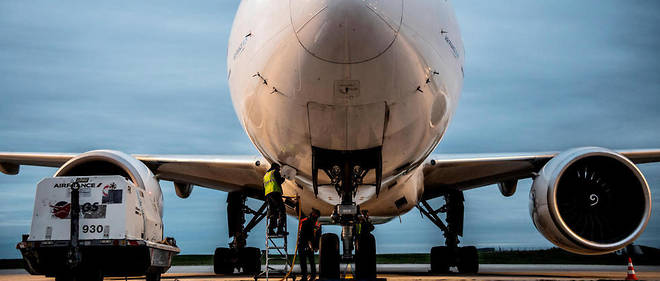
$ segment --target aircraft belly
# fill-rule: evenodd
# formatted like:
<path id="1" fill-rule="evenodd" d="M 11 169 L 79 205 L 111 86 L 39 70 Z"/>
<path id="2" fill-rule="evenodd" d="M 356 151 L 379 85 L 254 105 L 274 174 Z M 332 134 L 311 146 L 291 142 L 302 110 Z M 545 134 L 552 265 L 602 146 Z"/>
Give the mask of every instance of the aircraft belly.
<path id="1" fill-rule="evenodd" d="M 423 175 L 419 167 L 410 173 L 395 178 L 383 186 L 378 197 L 372 197 L 368 200 L 360 205 L 360 209 L 369 211 L 370 216 L 391 217 L 400 215 L 406 213 L 415 206 L 420 199 L 423 193 Z"/>
<path id="2" fill-rule="evenodd" d="M 396 179 L 385 184 L 378 197 L 371 196 L 374 191 L 372 186 L 360 186 L 356 196 L 361 210 L 368 210 L 371 217 L 378 218 L 377 223 L 383 223 L 395 217 L 410 211 L 417 203 L 420 199 L 423 193 L 423 175 L 421 169 L 419 168 L 408 174 L 396 178 Z M 333 210 L 338 201 L 336 192 L 319 193 L 317 198 L 311 189 L 298 187 L 297 184 L 287 180 L 283 186 L 284 196 L 300 196 L 302 203 L 302 211 L 307 214 L 311 212 L 312 208 L 317 209 L 321 212 L 321 216 L 326 218 L 326 223 Z M 288 215 L 297 216 L 294 209 L 288 209 Z M 330 196 L 334 198 L 325 198 L 322 196 Z"/>

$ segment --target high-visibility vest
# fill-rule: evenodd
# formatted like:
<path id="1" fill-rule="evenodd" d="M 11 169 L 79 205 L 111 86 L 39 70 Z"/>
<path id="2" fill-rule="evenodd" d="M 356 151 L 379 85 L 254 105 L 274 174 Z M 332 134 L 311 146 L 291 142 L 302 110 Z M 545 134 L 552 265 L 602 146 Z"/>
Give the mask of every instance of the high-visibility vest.
<path id="1" fill-rule="evenodd" d="M 274 170 L 267 172 L 264 176 L 263 181 L 265 193 L 265 195 L 267 195 L 272 192 L 277 192 L 282 193 L 282 189 L 280 185 L 275 178 L 274 174 L 275 170 Z"/>
<path id="2" fill-rule="evenodd" d="M 357 223 L 356 226 L 357 229 L 356 230 L 357 233 L 355 234 L 360 235 L 362 231 L 362 223 L 360 222 L 361 223 Z"/>

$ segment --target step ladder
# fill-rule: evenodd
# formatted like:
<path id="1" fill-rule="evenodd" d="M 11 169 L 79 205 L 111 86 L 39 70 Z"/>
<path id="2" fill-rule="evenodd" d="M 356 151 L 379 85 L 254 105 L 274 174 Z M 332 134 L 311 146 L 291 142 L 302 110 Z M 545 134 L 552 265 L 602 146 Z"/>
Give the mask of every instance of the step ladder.
<path id="1" fill-rule="evenodd" d="M 286 275 L 288 279 L 295 280 L 295 276 L 292 272 L 289 276 L 287 276 L 292 266 L 288 253 L 288 232 L 286 218 L 283 224 L 284 234 L 268 235 L 268 229 L 270 229 L 270 219 L 267 217 L 265 249 L 265 269 L 253 278 L 256 280 L 265 278 L 267 281 L 271 278 L 278 280 L 283 279 Z M 272 262 L 276 261 L 284 261 L 284 268 L 280 269 L 274 268 Z"/>

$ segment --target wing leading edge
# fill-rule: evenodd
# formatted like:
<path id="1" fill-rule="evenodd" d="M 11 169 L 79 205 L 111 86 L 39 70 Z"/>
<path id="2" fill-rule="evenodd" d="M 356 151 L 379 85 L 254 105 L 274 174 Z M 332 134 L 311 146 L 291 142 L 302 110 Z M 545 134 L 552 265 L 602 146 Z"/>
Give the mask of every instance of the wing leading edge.
<path id="1" fill-rule="evenodd" d="M 432 155 L 423 165 L 424 181 L 424 200 L 440 196 L 448 189 L 466 190 L 483 186 L 532 177 L 537 172 L 558 152 L 548 152 L 546 153 L 470 154 Z M 228 192 L 239 191 L 246 192 L 250 197 L 261 199 L 262 177 L 268 167 L 264 158 L 255 156 L 165 155 L 131 155 L 146 164 L 159 179 L 182 184 L 189 184 Z M 2 152 L 0 156 L 0 172 L 7 174 L 17 174 L 21 165 L 59 167 L 78 154 L 67 153 L 16 153 Z M 644 150 L 624 150 L 616 151 L 637 164 L 660 162 L 660 149 L 648 149 Z"/>
<path id="2" fill-rule="evenodd" d="M 161 180 L 170 181 L 181 184 L 189 184 L 228 192 L 239 191 L 245 192 L 248 196 L 258 199 L 262 199 L 262 183 L 263 175 L 268 167 L 266 160 L 262 157 L 252 156 L 172 155 L 131 155 L 144 163 Z M 7 174 L 18 174 L 20 165 L 59 167 L 79 154 L 63 153 L 26 153 L 0 152 L 0 172 Z"/>

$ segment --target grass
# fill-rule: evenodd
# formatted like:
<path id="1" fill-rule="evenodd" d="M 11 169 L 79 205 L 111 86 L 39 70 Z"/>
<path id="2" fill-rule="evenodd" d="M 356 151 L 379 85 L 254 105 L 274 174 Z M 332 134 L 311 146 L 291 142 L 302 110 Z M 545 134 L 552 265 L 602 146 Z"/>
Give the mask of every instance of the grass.
<path id="1" fill-rule="evenodd" d="M 173 258 L 172 264 L 175 265 L 179 266 L 194 265 L 212 265 L 213 263 L 213 255 L 178 255 Z"/>
<path id="2" fill-rule="evenodd" d="M 587 264 L 610 265 L 618 265 L 627 263 L 627 256 L 621 256 L 613 253 L 611 254 L 592 256 L 587 256 L 575 254 L 556 248 L 540 250 L 479 250 L 479 262 L 482 264 Z M 412 253 L 408 254 L 381 254 L 377 255 L 377 264 L 426 264 L 430 263 L 430 258 L 429 254 L 421 253 Z M 182 255 L 174 257 L 173 265 L 212 265 L 213 260 L 212 255 Z M 656 252 L 644 256 L 635 257 L 635 264 L 646 265 L 660 265 L 660 253 Z M 262 256 L 262 264 L 265 263 Z M 318 254 L 316 258 L 318 263 Z"/>

